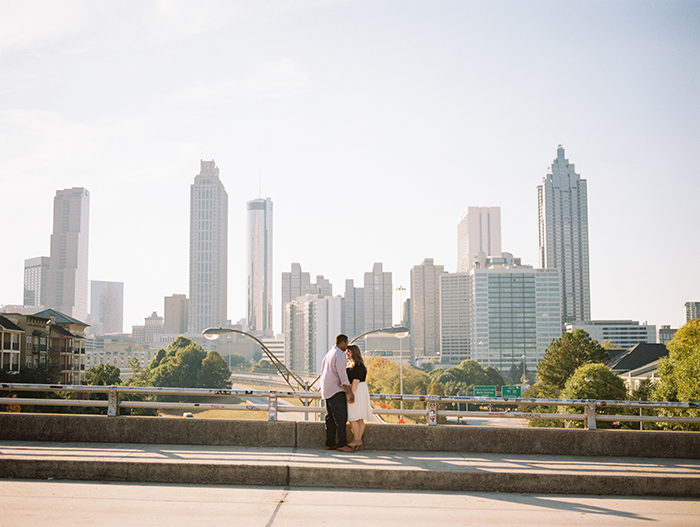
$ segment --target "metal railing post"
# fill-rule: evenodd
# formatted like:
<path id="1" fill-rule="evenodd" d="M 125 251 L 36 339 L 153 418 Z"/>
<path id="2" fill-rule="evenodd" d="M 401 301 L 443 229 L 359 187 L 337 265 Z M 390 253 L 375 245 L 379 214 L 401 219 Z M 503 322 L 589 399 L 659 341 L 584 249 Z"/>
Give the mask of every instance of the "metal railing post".
<path id="1" fill-rule="evenodd" d="M 119 416 L 119 398 L 117 388 L 116 386 L 110 386 L 107 388 L 108 402 L 108 416 Z"/>
<path id="2" fill-rule="evenodd" d="M 309 382 L 305 380 L 305 392 L 309 393 Z M 309 420 L 309 415 L 308 411 L 304 411 L 304 420 L 307 421 Z M 304 402 L 304 406 L 307 407 L 309 406 L 309 399 L 305 397 Z"/>
<path id="3" fill-rule="evenodd" d="M 430 395 L 428 398 L 428 425 L 433 426 L 437 425 L 437 404 L 438 396 Z"/>
<path id="4" fill-rule="evenodd" d="M 270 391 L 268 398 L 268 421 L 277 421 L 278 400 L 276 391 Z"/>
<path id="5" fill-rule="evenodd" d="M 586 424 L 588 430 L 597 430 L 596 415 L 596 403 L 591 403 L 586 406 Z"/>

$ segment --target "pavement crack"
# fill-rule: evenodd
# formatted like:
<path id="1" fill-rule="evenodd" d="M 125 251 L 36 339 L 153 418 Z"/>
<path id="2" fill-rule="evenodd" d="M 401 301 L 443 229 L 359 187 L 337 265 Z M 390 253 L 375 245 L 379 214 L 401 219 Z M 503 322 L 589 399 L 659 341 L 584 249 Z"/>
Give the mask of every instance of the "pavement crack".
<path id="1" fill-rule="evenodd" d="M 266 527 L 270 527 L 272 526 L 277 515 L 282 505 L 285 501 L 290 492 L 289 488 L 285 488 L 284 492 L 277 505 L 266 526 Z"/>

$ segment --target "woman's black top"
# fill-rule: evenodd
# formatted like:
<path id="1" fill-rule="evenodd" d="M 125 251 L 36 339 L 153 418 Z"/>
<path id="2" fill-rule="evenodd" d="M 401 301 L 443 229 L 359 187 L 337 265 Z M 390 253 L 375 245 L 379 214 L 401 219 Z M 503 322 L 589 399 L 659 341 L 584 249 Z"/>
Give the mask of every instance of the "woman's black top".
<path id="1" fill-rule="evenodd" d="M 353 380 L 357 379 L 361 382 L 365 382 L 367 374 L 367 370 L 366 366 L 362 363 L 357 363 L 352 367 L 347 367 L 347 375 L 351 385 Z"/>

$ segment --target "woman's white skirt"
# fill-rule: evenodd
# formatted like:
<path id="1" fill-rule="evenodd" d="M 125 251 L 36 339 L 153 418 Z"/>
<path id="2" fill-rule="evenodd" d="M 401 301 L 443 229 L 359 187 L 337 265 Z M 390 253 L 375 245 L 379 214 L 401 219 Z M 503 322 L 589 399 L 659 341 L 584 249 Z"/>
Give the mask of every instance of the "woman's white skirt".
<path id="1" fill-rule="evenodd" d="M 373 410 L 370 401 L 370 397 L 368 388 L 366 382 L 360 382 L 354 394 L 355 399 L 354 403 L 348 403 L 348 421 L 356 421 L 360 419 L 367 421 L 374 421 Z"/>

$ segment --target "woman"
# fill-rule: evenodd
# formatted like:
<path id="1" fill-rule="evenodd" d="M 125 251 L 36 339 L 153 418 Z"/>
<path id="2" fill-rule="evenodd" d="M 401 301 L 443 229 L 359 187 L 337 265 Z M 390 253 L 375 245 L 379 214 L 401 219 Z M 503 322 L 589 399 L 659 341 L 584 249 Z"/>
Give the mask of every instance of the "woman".
<path id="1" fill-rule="evenodd" d="M 365 420 L 374 420 L 372 407 L 370 401 L 369 391 L 366 383 L 367 369 L 363 361 L 360 348 L 356 345 L 349 345 L 346 351 L 346 354 L 349 362 L 347 370 L 348 378 L 351 384 L 351 389 L 354 395 L 354 403 L 348 403 L 348 420 L 350 423 L 353 434 L 353 440 L 347 445 L 359 451 L 363 446 L 362 439 L 365 429 Z"/>

